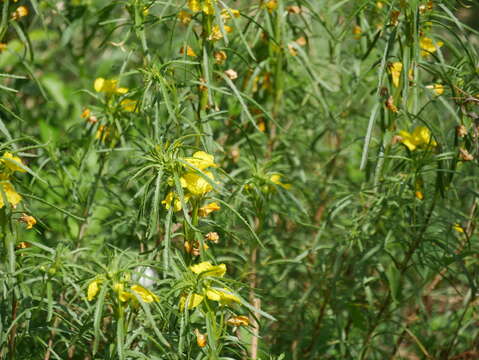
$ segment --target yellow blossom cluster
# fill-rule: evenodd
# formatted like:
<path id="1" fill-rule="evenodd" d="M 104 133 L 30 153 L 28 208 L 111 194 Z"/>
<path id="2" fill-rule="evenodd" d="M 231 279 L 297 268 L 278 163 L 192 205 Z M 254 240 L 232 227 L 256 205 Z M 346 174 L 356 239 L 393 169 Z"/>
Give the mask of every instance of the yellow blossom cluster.
<path id="1" fill-rule="evenodd" d="M 432 138 L 430 130 L 424 126 L 417 126 L 412 133 L 403 130 L 399 132 L 400 142 L 406 146 L 410 151 L 414 151 L 421 148 L 424 149 L 437 146 L 436 141 Z"/>
<path id="2" fill-rule="evenodd" d="M 29 12 L 28 7 L 21 5 L 23 6 L 19 6 L 12 14 L 12 19 L 14 20 L 18 20 L 24 17 L 28 16 Z"/>
<path id="3" fill-rule="evenodd" d="M 190 254 L 194 256 L 199 256 L 201 252 L 200 251 L 200 242 L 196 240 L 192 242 L 188 241 L 184 241 L 184 248 L 186 252 L 186 253 Z M 219 237 L 218 233 L 214 232 L 207 233 L 204 239 L 203 247 L 204 251 L 209 249 L 209 245 L 207 243 L 208 241 L 217 244 L 219 241 Z"/>
<path id="4" fill-rule="evenodd" d="M 421 50 L 421 55 L 422 57 L 426 57 L 435 52 L 441 47 L 445 44 L 441 41 L 434 42 L 431 38 L 423 36 L 422 36 L 419 41 L 419 45 Z"/>
<path id="5" fill-rule="evenodd" d="M 111 79 L 107 79 L 100 77 L 94 81 L 94 88 L 96 92 L 100 93 L 104 93 L 108 96 L 117 95 L 124 95 L 128 93 L 129 89 L 125 87 L 118 87 L 118 80 Z M 125 111 L 129 112 L 133 112 L 137 110 L 137 106 L 138 104 L 137 100 L 127 99 L 123 99 L 120 103 L 121 108 Z"/>
<path id="6" fill-rule="evenodd" d="M 111 287 L 114 293 L 117 298 L 121 303 L 125 303 L 129 301 L 133 301 L 133 302 L 139 298 L 146 303 L 150 303 L 159 301 L 159 297 L 155 294 L 149 290 L 140 285 L 136 284 L 131 285 L 129 289 L 126 287 L 124 282 L 115 282 Z M 90 282 L 87 289 L 87 300 L 90 301 L 94 300 L 100 290 L 104 280 L 99 278 Z"/>
<path id="7" fill-rule="evenodd" d="M 207 261 L 188 267 L 192 272 L 202 279 L 204 285 L 201 293 L 197 293 L 183 294 L 180 299 L 179 306 L 182 312 L 186 307 L 189 309 L 193 309 L 198 306 L 206 299 L 220 303 L 222 305 L 228 305 L 234 302 L 240 303 L 240 299 L 232 293 L 231 289 L 212 287 L 206 279 L 210 277 L 217 277 L 222 278 L 226 273 L 227 268 L 225 264 L 213 265 L 208 261 Z"/>
<path id="8" fill-rule="evenodd" d="M 213 24 L 208 34 L 207 40 L 212 41 L 217 41 L 223 38 L 224 33 L 230 33 L 234 30 L 232 27 L 226 24 L 229 19 L 240 17 L 240 13 L 237 9 L 227 8 L 221 9 L 221 16 L 222 24 Z M 217 2 L 216 0 L 188 0 L 187 5 L 190 11 L 195 14 L 200 12 L 206 15 L 211 16 L 215 15 Z M 178 18 L 182 24 L 187 25 L 192 21 L 192 15 L 187 11 L 183 10 L 178 13 Z M 186 53 L 189 56 L 195 57 L 196 55 L 192 48 L 182 49 L 182 53 Z"/>
<path id="9" fill-rule="evenodd" d="M 214 15 L 215 12 L 214 3 L 216 3 L 216 0 L 188 0 L 188 7 L 192 12 L 196 13 L 201 11 L 208 15 Z"/>
<path id="10" fill-rule="evenodd" d="M 401 72 L 402 74 L 403 64 L 400 62 L 394 62 L 389 64 L 388 68 L 391 75 L 392 83 L 394 87 L 399 88 Z M 432 90 L 433 90 L 434 94 L 438 96 L 442 95 L 444 93 L 445 89 L 444 85 L 437 83 L 435 84 L 427 85 L 426 88 Z M 411 82 L 413 79 L 413 71 L 410 67 L 408 77 Z"/>
<path id="11" fill-rule="evenodd" d="M 192 197 L 201 197 L 213 190 L 213 186 L 210 184 L 215 181 L 213 173 L 206 169 L 217 167 L 213 156 L 203 151 L 199 151 L 194 153 L 192 157 L 187 157 L 182 159 L 182 162 L 186 170 L 180 178 L 181 187 L 185 190 L 183 199 L 184 203 L 188 203 Z M 170 191 L 162 202 L 162 203 L 168 211 L 172 205 L 175 212 L 182 210 L 182 204 L 178 194 L 174 191 Z M 204 217 L 208 216 L 211 213 L 220 209 L 220 206 L 215 202 L 203 206 L 199 210 L 199 216 Z"/>
<path id="12" fill-rule="evenodd" d="M 2 188 L 2 193 L 0 197 L 0 208 L 4 207 L 5 203 L 5 198 L 12 207 L 16 207 L 20 203 L 22 199 L 21 195 L 17 193 L 11 181 L 11 176 L 16 172 L 26 172 L 25 168 L 20 158 L 6 151 L 0 159 L 1 168 L 0 171 L 0 181 Z"/>
<path id="13" fill-rule="evenodd" d="M 35 224 L 37 223 L 36 219 L 32 216 L 23 213 L 21 217 L 20 216 L 19 221 L 23 222 L 26 226 L 26 228 L 27 230 L 32 229 Z"/>

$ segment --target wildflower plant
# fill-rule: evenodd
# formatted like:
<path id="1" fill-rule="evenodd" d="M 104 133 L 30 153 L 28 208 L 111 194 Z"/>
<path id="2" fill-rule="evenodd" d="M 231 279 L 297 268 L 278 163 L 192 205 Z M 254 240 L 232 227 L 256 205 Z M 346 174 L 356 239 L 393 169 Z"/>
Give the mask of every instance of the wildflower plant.
<path id="1" fill-rule="evenodd" d="M 0 0 L 0 264 L 0 359 L 349 359 L 419 358 L 456 359 L 477 356 L 477 211 L 478 103 L 477 4 L 470 1 L 428 0 L 348 1 L 318 0 L 185 0 L 181 1 L 113 0 Z"/>

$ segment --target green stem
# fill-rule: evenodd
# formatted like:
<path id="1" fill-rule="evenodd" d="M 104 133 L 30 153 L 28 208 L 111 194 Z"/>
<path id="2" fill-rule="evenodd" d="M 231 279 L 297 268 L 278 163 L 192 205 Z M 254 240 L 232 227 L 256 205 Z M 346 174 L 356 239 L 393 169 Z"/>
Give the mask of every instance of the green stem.
<path id="1" fill-rule="evenodd" d="M 11 212 L 4 209 L 0 209 L 0 221 L 1 235 L 3 239 L 4 253 L 7 257 L 7 271 L 8 275 L 7 279 L 8 286 L 12 292 L 11 307 L 11 322 L 14 323 L 16 319 L 18 308 L 18 302 L 15 293 L 15 288 L 16 282 L 14 277 L 16 266 L 15 245 L 15 241 L 11 229 Z M 9 359 L 15 359 L 15 348 L 16 326 L 15 324 L 11 330 L 8 339 L 8 351 Z"/>
<path id="2" fill-rule="evenodd" d="M 95 180 L 90 188 L 86 204 L 82 215 L 84 218 L 79 227 L 76 242 L 78 248 L 80 247 L 81 241 L 85 234 L 88 224 L 89 217 L 91 214 L 91 208 L 103 173 L 106 163 L 107 153 L 101 153 L 100 158 L 100 163 L 98 171 L 96 177 L 95 175 Z"/>
<path id="3" fill-rule="evenodd" d="M 10 0 L 3 0 L 3 4 L 0 27 L 0 42 L 2 41 L 4 36 L 7 31 L 8 27 L 9 8 Z"/>
<path id="4" fill-rule="evenodd" d="M 431 217 L 436 205 L 438 194 L 437 188 L 424 224 L 406 254 L 404 259 L 399 266 L 400 276 L 400 283 L 404 282 L 404 275 L 409 265 L 409 263 L 420 244 L 428 227 Z M 361 353 L 360 360 L 367 358 L 367 354 L 369 350 L 369 345 L 376 329 L 378 327 L 392 300 L 391 290 L 389 289 L 387 294 L 384 300 L 382 301 L 381 306 L 373 324 L 366 335 L 363 349 Z"/>

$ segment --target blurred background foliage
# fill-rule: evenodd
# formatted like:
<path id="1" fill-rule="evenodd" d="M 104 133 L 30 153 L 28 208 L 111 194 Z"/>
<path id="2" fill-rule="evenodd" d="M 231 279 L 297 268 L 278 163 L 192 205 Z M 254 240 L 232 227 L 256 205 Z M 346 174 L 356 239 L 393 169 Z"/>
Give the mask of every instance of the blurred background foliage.
<path id="1" fill-rule="evenodd" d="M 2 240 L 0 274 L 0 357 L 4 359 L 413 359 L 473 359 L 479 357 L 477 298 L 478 246 L 476 242 L 478 127 L 478 5 L 469 1 L 277 0 L 231 1 L 124 0 L 0 0 L 0 90 L 1 180 L 11 182 L 23 198 L 17 208 L 6 203 L 1 210 Z M 181 179 L 189 168 L 184 162 L 199 150 L 214 155 L 213 166 L 193 170 L 212 190 L 190 198 Z M 198 274 L 190 266 L 208 261 L 212 264 L 226 264 L 226 276 Z M 25 170 L 6 178 L 6 152 L 21 158 Z M 216 285 L 238 300 L 230 303 L 206 295 Z M 214 202 L 220 210 L 202 217 L 200 207 Z M 189 310 L 196 294 L 204 290 L 205 301 Z M 23 214 L 35 217 L 36 223 L 30 230 Z M 176 196 L 170 205 L 166 197 L 171 191 Z M 230 326 L 240 315 L 245 323 Z M 145 292 L 130 290 L 139 283 Z"/>

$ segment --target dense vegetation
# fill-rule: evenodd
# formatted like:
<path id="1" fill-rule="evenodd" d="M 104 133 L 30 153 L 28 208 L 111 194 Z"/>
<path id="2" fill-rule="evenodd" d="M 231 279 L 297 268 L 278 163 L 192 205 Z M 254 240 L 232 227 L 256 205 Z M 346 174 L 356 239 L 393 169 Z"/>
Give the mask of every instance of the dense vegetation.
<path id="1" fill-rule="evenodd" d="M 374 0 L 0 0 L 0 302 L 0 359 L 473 359 L 479 357 L 479 333 L 477 325 L 478 249 L 476 226 L 478 197 L 479 109 L 477 5 L 469 1 Z"/>

